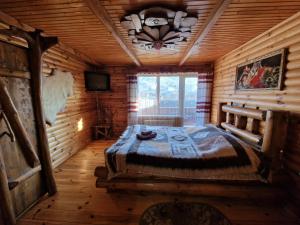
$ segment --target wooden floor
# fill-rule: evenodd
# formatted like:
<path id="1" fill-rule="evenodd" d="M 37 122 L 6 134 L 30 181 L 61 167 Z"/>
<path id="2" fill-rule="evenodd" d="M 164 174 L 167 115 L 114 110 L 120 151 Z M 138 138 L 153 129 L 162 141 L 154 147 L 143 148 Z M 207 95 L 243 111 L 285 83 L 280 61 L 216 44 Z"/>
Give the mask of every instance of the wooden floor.
<path id="1" fill-rule="evenodd" d="M 85 149 L 81 151 L 55 170 L 55 174 L 58 186 L 59 193 L 52 197 L 43 200 L 21 218 L 18 224 L 27 225 L 70 225 L 87 224 L 110 225 L 131 225 L 138 224 L 139 218 L 143 211 L 149 206 L 158 202 L 171 201 L 177 200 L 182 201 L 187 201 L 202 202 L 210 204 L 221 210 L 234 225 L 259 225 L 291 225 L 300 224 L 296 216 L 287 210 L 280 204 L 261 202 L 250 200 L 243 200 L 223 199 L 165 195 L 139 194 L 132 194 L 106 193 L 106 190 L 95 188 L 95 177 L 93 176 L 94 168 L 99 165 L 104 165 L 103 150 L 114 142 L 110 141 L 98 141 L 92 143 Z"/>

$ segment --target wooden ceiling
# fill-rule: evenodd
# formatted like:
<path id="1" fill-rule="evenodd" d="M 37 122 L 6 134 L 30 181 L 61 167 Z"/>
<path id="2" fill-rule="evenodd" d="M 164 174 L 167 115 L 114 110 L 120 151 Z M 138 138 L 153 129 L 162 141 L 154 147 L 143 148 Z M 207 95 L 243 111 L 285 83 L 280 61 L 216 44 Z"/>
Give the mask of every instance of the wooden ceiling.
<path id="1" fill-rule="evenodd" d="M 102 64 L 115 65 L 133 64 L 152 65 L 177 65 L 181 62 L 188 64 L 194 64 L 213 61 L 234 49 L 297 12 L 300 11 L 300 0 L 189 0 L 166 0 L 162 1 L 148 0 L 36 0 L 0 0 L 0 10 L 33 27 L 42 29 L 49 35 L 55 35 L 65 44 L 87 55 Z M 127 31 L 120 24 L 120 19 L 130 11 L 153 5 L 161 5 L 176 9 L 184 9 L 191 13 L 198 14 L 198 23 L 193 29 L 192 35 L 187 42 L 179 45 L 178 52 L 158 51 L 150 54 L 134 48 L 127 36 Z M 224 7 L 216 17 L 216 21 L 210 24 L 222 2 Z M 200 41 L 196 48 L 192 48 L 196 40 Z M 103 21 L 103 11 L 106 16 Z M 94 7 L 90 5 L 99 5 Z"/>
<path id="2" fill-rule="evenodd" d="M 287 0 L 289 1 L 281 0 L 232 0 L 231 4 L 227 8 L 214 27 L 210 31 L 201 45 L 194 54 L 187 62 L 193 64 L 202 61 L 213 61 L 245 43 L 272 27 L 294 14 L 300 11 L 300 0 Z"/>

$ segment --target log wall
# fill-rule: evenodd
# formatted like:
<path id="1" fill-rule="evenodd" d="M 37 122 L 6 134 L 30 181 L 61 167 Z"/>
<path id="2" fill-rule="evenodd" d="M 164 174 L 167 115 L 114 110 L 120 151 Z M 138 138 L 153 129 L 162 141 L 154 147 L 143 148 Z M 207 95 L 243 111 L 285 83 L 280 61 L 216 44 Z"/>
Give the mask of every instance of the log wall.
<path id="1" fill-rule="evenodd" d="M 44 55 L 42 68 L 44 76 L 49 76 L 53 69 L 57 68 L 64 71 L 68 71 L 72 73 L 74 78 L 74 95 L 68 98 L 64 112 L 58 114 L 57 120 L 54 126 L 47 128 L 49 142 L 52 160 L 55 167 L 64 161 L 80 149 L 86 146 L 91 140 L 91 127 L 96 121 L 96 112 L 95 95 L 85 91 L 84 76 L 84 71 L 94 69 L 88 62 L 94 64 L 98 64 L 96 62 L 85 55 L 61 43 L 49 49 Z M 20 77 L 29 79 L 30 75 L 28 65 L 23 65 L 27 59 L 17 58 L 16 61 L 21 65 L 18 71 L 10 70 L 6 67 L 0 67 L 0 72 L 6 76 Z M 28 29 L 33 30 L 28 25 L 22 24 L 11 17 L 2 13 L 0 19 L 4 21 L 0 25 L 1 29 L 7 29 L 9 25 L 25 27 Z M 0 40 L 7 43 L 15 45 L 22 48 L 27 48 L 28 46 L 24 40 L 13 37 L 8 37 L 4 35 L 0 35 Z M 79 132 L 78 127 L 79 121 L 83 127 Z M 15 55 L 14 51 L 9 53 L 10 54 Z"/>
<path id="2" fill-rule="evenodd" d="M 127 99 L 127 78 L 128 68 L 121 66 L 114 66 L 106 68 L 110 75 L 111 81 L 111 91 L 99 93 L 97 94 L 99 102 L 105 107 L 110 108 L 112 112 L 113 116 L 112 120 L 113 124 L 113 134 L 115 137 L 120 136 L 122 132 L 126 129 L 127 125 L 128 110 Z"/>
<path id="3" fill-rule="evenodd" d="M 223 101 L 225 102 L 232 101 L 237 102 L 251 106 L 256 106 L 278 110 L 283 110 L 290 111 L 292 115 L 289 124 L 288 138 L 284 156 L 285 167 L 292 178 L 293 183 L 288 185 L 294 198 L 299 202 L 300 196 L 299 192 L 300 186 L 300 179 L 299 175 L 300 169 L 300 83 L 300 12 L 293 16 L 250 41 L 226 55 L 222 57 L 215 62 L 215 78 L 213 88 L 212 122 L 216 124 L 217 120 L 218 103 Z M 281 48 L 287 48 L 287 60 L 286 71 L 284 74 L 284 88 L 280 91 L 241 91 L 235 92 L 234 87 L 236 68 L 237 65 Z"/>
<path id="4" fill-rule="evenodd" d="M 48 76 L 51 74 L 52 70 L 56 68 L 64 71 L 68 71 L 72 73 L 74 78 L 74 95 L 68 98 L 64 111 L 58 114 L 56 123 L 52 126 L 47 126 L 47 130 L 50 149 L 53 166 L 56 167 L 67 159 L 79 150 L 85 147 L 91 140 L 92 135 L 91 132 L 91 126 L 96 123 L 96 112 L 95 93 L 90 93 L 85 91 L 84 76 L 84 70 L 91 70 L 91 66 L 81 60 L 76 56 L 71 55 L 58 46 L 50 49 L 45 53 L 43 60 L 43 75 Z M 0 72 L 9 76 L 25 77 L 29 78 L 30 74 L 27 65 L 15 71 L 9 70 L 6 68 L 1 68 Z M 24 43 L 18 41 L 14 42 L 14 39 L 5 39 L 2 35 L 1 39 L 6 42 L 22 47 L 24 46 Z M 78 125 L 78 123 L 82 123 L 83 127 L 79 132 Z M 20 65 L 25 63 L 18 62 Z M 18 58 L 19 61 L 24 59 Z M 9 53 L 14 55 L 14 52 Z"/>
<path id="5" fill-rule="evenodd" d="M 48 137 L 52 160 L 55 167 L 67 159 L 79 150 L 85 147 L 91 140 L 91 126 L 95 124 L 96 120 L 96 113 L 95 94 L 91 93 L 85 91 L 84 76 L 84 71 L 92 69 L 87 64 L 72 57 L 66 56 L 60 48 L 54 47 L 46 52 L 43 61 L 43 73 L 47 76 L 51 73 L 52 69 L 57 68 L 66 71 L 70 71 L 73 75 L 75 81 L 73 87 L 74 95 L 68 98 L 66 106 L 63 112 L 58 114 L 56 122 L 54 126 L 47 126 Z M 79 129 L 80 123 L 83 125 L 82 130 Z"/>

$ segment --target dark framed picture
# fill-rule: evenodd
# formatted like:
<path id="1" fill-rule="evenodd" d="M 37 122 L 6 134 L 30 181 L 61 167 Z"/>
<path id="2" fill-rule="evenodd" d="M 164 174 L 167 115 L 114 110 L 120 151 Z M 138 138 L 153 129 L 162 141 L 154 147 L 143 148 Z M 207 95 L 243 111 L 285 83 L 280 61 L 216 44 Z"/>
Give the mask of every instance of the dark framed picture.
<path id="1" fill-rule="evenodd" d="M 264 90 L 268 89 L 275 90 L 282 90 L 282 83 L 285 66 L 286 49 L 282 49 L 277 51 L 276 51 L 262 57 L 254 59 L 245 63 L 238 65 L 236 71 L 235 90 Z"/>

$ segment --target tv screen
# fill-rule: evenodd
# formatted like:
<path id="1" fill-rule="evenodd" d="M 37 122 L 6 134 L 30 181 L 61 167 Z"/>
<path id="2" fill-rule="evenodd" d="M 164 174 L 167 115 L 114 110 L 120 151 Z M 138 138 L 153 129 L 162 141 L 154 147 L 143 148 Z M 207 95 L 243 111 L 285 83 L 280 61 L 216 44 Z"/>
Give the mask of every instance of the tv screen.
<path id="1" fill-rule="evenodd" d="M 90 72 L 85 72 L 85 86 L 87 91 L 105 91 L 110 90 L 110 78 L 109 74 L 104 73 Z"/>

